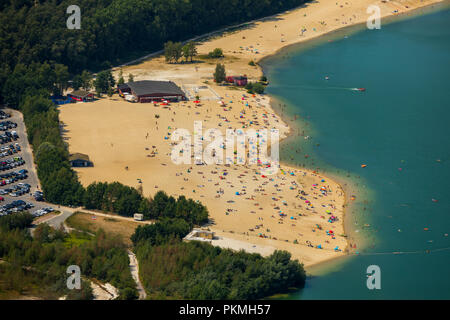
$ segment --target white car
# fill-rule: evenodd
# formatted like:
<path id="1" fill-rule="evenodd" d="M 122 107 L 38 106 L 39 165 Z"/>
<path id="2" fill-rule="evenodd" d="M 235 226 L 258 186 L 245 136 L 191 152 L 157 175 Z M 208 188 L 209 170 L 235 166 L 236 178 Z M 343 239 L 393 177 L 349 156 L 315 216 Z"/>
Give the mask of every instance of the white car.
<path id="1" fill-rule="evenodd" d="M 39 216 L 40 216 L 40 210 L 37 210 L 33 212 L 32 215 L 36 217 Z"/>
<path id="2" fill-rule="evenodd" d="M 33 215 L 36 216 L 41 216 L 46 213 L 45 211 L 41 210 L 37 210 L 33 212 Z"/>

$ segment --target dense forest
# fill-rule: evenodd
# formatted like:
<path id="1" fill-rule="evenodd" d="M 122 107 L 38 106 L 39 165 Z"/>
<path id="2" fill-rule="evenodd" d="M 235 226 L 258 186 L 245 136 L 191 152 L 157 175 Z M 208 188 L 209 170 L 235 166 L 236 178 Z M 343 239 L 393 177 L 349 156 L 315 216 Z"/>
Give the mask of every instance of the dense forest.
<path id="1" fill-rule="evenodd" d="M 118 63 L 121 59 L 162 48 L 165 42 L 183 40 L 215 30 L 222 27 L 277 13 L 298 6 L 306 0 L 132 0 L 7 0 L 0 3 L 0 44 L 1 52 L 0 83 L 19 64 L 29 65 L 36 62 L 50 61 L 68 66 L 70 71 L 74 73 L 87 69 L 99 70 L 107 68 Z M 69 16 L 65 11 L 69 5 L 78 5 L 81 10 L 81 29 L 69 30 L 65 24 Z"/>
<path id="2" fill-rule="evenodd" d="M 132 241 L 135 246 L 139 245 L 141 241 L 145 242 L 147 244 L 152 245 L 160 245 L 174 239 L 180 240 L 184 238 L 192 229 L 192 225 L 184 220 L 180 219 L 164 219 L 151 225 L 142 226 L 138 226 L 135 231 L 131 238 Z"/>
<path id="3" fill-rule="evenodd" d="M 132 237 L 139 262 L 140 274 L 144 287 L 151 298 L 158 299 L 258 299 L 286 291 L 290 288 L 299 288 L 304 286 L 306 276 L 302 265 L 296 260 L 291 260 L 291 254 L 285 251 L 276 251 L 270 256 L 266 258 L 258 254 L 252 254 L 241 251 L 237 252 L 229 249 L 222 249 L 200 241 L 183 242 L 182 238 L 191 231 L 191 226 L 182 219 L 168 219 L 154 224 L 138 227 Z"/>
<path id="4" fill-rule="evenodd" d="M 69 265 L 78 265 L 84 278 L 94 278 L 106 283 L 107 282 L 118 288 L 121 299 L 133 299 L 137 297 L 137 291 L 129 269 L 129 261 L 125 245 L 118 237 L 111 236 L 100 230 L 95 236 L 79 236 L 75 233 L 68 234 L 60 230 L 55 230 L 46 224 L 41 224 L 36 228 L 32 237 L 27 229 L 34 218 L 29 213 L 19 213 L 13 215 L 0 217 L 0 259 L 4 260 L 0 265 L 0 294 L 6 292 L 14 292 L 19 295 L 26 294 L 36 295 L 51 299 L 67 295 L 69 299 L 92 299 L 92 293 L 87 281 L 83 281 L 81 290 L 68 290 L 66 286 L 67 275 L 66 270 Z"/>

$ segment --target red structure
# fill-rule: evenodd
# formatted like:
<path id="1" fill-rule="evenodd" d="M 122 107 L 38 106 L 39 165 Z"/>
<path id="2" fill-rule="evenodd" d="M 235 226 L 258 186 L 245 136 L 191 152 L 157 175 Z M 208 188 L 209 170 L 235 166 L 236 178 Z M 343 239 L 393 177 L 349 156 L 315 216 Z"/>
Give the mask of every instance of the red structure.
<path id="1" fill-rule="evenodd" d="M 246 76 L 245 75 L 243 76 L 230 76 L 226 77 L 226 81 L 229 83 L 233 83 L 234 85 L 241 86 L 246 86 L 248 82 L 248 80 Z"/>
<path id="2" fill-rule="evenodd" d="M 86 102 L 95 100 L 94 99 L 94 94 L 87 91 L 79 90 L 75 90 L 67 95 L 68 98 L 73 100 Z"/>

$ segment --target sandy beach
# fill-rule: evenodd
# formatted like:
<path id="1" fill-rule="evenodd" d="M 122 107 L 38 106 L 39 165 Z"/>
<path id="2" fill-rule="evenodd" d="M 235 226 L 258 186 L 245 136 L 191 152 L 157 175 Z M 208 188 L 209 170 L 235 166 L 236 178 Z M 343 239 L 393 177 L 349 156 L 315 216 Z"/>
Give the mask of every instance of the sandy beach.
<path id="1" fill-rule="evenodd" d="M 167 106 L 126 102 L 116 95 L 89 103 L 78 103 L 60 107 L 60 118 L 65 130 L 64 135 L 71 153 L 78 152 L 88 154 L 95 167 L 76 169 L 84 186 L 96 181 L 118 181 L 137 188 L 141 180 L 144 195 L 152 196 L 161 189 L 174 196 L 183 195 L 200 201 L 208 207 L 211 219 L 210 229 L 223 239 L 216 244 L 226 247 L 243 248 L 266 255 L 277 249 L 285 249 L 307 267 L 344 254 L 348 247 L 343 224 L 345 195 L 338 183 L 313 171 L 281 165 L 277 174 L 265 176 L 261 174 L 261 167 L 256 165 L 215 165 L 175 164 L 171 159 L 172 143 L 171 136 L 176 129 L 182 128 L 194 133 L 194 121 L 203 121 L 203 134 L 208 128 L 229 129 L 279 129 L 281 138 L 290 134 L 290 127 L 271 109 L 269 96 L 263 95 L 250 96 L 243 90 L 214 84 L 212 74 L 217 62 L 224 63 L 228 75 L 247 75 L 250 80 L 257 80 L 262 74 L 260 67 L 248 65 L 251 60 L 256 62 L 288 45 L 311 39 L 345 26 L 365 22 L 369 15 L 366 11 L 369 5 L 379 5 L 383 16 L 401 13 L 441 1 L 354 1 L 332 1 L 322 0 L 279 15 L 251 23 L 245 28 L 211 37 L 198 45 L 199 54 L 206 54 L 216 48 L 222 48 L 226 58 L 219 60 L 207 59 L 185 64 L 166 64 L 163 57 L 157 57 L 123 68 L 124 75 L 133 74 L 135 80 L 173 80 L 192 98 L 199 95 L 201 103 L 186 102 L 172 103 Z M 329 222 L 330 217 L 336 217 L 335 221 Z"/>

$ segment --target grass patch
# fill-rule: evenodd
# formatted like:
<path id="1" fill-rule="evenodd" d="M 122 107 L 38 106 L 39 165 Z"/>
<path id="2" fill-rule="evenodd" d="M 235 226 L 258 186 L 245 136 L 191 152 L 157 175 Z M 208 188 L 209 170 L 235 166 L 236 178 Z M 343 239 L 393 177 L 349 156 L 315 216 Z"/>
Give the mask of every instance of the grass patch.
<path id="1" fill-rule="evenodd" d="M 69 233 L 69 234 L 64 240 L 64 245 L 68 248 L 76 247 L 88 242 L 93 239 L 93 236 L 82 231 L 73 231 Z"/>
<path id="2" fill-rule="evenodd" d="M 135 222 L 117 219 L 109 217 L 95 216 L 95 219 L 91 219 L 93 215 L 81 212 L 77 212 L 66 220 L 66 224 L 70 227 L 77 230 L 87 233 L 95 234 L 98 230 L 103 229 L 105 232 L 114 234 L 119 235 L 122 239 L 127 245 L 131 245 L 131 241 L 130 238 L 139 224 Z"/>
<path id="3" fill-rule="evenodd" d="M 85 219 L 80 219 L 79 217 L 82 213 L 83 215 L 85 214 L 80 212 L 76 212 L 68 218 L 66 220 L 66 225 L 74 229 L 90 233 L 94 233 L 96 231 L 91 228 L 91 227 L 89 223 L 87 223 Z"/>

